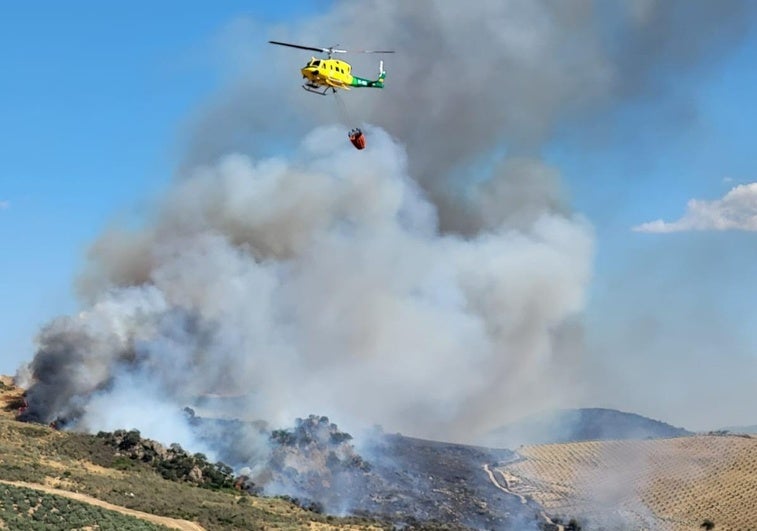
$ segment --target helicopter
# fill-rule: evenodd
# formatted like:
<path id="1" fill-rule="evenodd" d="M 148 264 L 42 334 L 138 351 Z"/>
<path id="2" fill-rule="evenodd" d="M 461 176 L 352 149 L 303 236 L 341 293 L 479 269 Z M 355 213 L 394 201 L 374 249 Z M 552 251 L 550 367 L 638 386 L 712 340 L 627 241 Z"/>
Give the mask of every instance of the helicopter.
<path id="1" fill-rule="evenodd" d="M 332 54 L 343 53 L 369 53 L 373 54 L 394 53 L 394 50 L 363 50 L 353 51 L 343 50 L 336 47 L 322 48 L 305 46 L 277 41 L 267 41 L 272 44 L 323 53 L 328 57 L 319 59 L 312 57 L 301 70 L 305 82 L 302 86 L 306 91 L 326 96 L 329 93 L 336 94 L 337 89 L 349 90 L 353 88 L 383 88 L 386 75 L 383 66 L 383 61 L 379 61 L 379 74 L 377 79 L 371 80 L 351 75 L 351 65 L 347 62 L 332 58 Z"/>

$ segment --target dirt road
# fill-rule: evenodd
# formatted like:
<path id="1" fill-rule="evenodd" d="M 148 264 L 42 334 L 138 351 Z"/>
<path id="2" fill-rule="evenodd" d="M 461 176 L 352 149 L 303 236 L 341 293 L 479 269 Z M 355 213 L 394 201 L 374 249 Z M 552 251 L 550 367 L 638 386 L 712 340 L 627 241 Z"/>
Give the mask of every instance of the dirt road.
<path id="1" fill-rule="evenodd" d="M 488 464 L 484 464 L 483 468 L 490 480 L 496 488 L 510 495 L 518 497 L 522 504 L 527 504 L 527 499 L 523 496 L 508 489 L 507 480 L 502 472 L 494 469 L 502 475 L 505 486 L 502 485 L 496 478 L 494 473 Z M 544 522 L 554 526 L 559 531 L 564 531 L 564 526 L 556 524 L 550 518 L 544 511 L 540 511 L 539 515 Z"/>
<path id="2" fill-rule="evenodd" d="M 47 493 L 65 497 L 131 516 L 170 528 L 185 531 L 204 531 L 203 527 L 196 523 L 189 521 L 159 516 L 118 506 L 81 493 L 77 493 L 55 488 L 44 485 L 24 482 L 0 480 L 0 483 L 11 485 L 19 487 L 24 487 Z"/>

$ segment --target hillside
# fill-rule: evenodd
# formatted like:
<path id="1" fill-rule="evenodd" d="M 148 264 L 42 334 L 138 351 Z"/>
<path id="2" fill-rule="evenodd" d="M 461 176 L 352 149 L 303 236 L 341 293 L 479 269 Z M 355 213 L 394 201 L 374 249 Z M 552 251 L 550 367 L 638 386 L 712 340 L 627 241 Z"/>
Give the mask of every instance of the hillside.
<path id="1" fill-rule="evenodd" d="M 497 480 L 512 492 L 537 501 L 551 514 L 575 516 L 587 528 L 657 529 L 674 531 L 696 529 L 708 519 L 719 529 L 757 529 L 757 481 L 757 439 L 744 436 L 701 435 L 669 439 L 586 442 L 529 446 L 519 449 L 520 459 L 496 469 Z"/>
<path id="2" fill-rule="evenodd" d="M 716 529 L 753 529 L 751 507 L 757 506 L 757 439 L 741 436 L 680 436 L 675 438 L 639 439 L 642 434 L 681 433 L 680 429 L 639 416 L 605 410 L 591 410 L 573 436 L 625 434 L 637 439 L 524 446 L 513 452 L 377 433 L 369 447 L 353 448 L 349 437 L 327 418 L 313 415 L 297 421 L 295 427 L 272 432 L 270 462 L 235 481 L 231 489 L 224 471 L 173 447 L 166 448 L 126 431 L 94 435 L 57 431 L 51 427 L 15 421 L 23 396 L 6 378 L 0 388 L 0 481 L 0 527 L 17 528 L 18 519 L 68 518 L 70 522 L 111 521 L 123 529 L 321 529 L 381 529 L 398 525 L 410 529 L 576 529 L 549 524 L 577 519 L 584 529 L 647 528 L 669 530 L 697 529 L 706 519 L 717 523 Z M 209 421 L 232 441 L 244 423 L 191 418 L 199 428 Z M 280 487 L 280 494 L 296 494 L 300 501 L 256 495 Z M 360 516 L 341 519 L 319 513 L 323 510 Z M 231 456 L 235 446 L 224 450 Z"/>
<path id="3" fill-rule="evenodd" d="M 62 489 L 47 494 L 76 493 L 112 504 L 122 510 L 129 509 L 175 519 L 171 527 L 194 530 L 198 524 L 205 529 L 317 528 L 332 529 L 401 527 L 407 529 L 515 529 L 519 531 L 544 529 L 549 521 L 535 502 L 525 503 L 493 485 L 484 467 L 514 458 L 510 451 L 423 440 L 379 432 L 366 439 L 360 449 L 366 459 L 352 446 L 350 435 L 341 431 L 327 417 L 314 415 L 297 420 L 293 429 L 277 429 L 270 433 L 270 455 L 260 461 L 248 461 L 248 449 L 233 442 L 245 440 L 240 434 L 251 428 L 264 431 L 262 424 L 198 417 L 188 410 L 190 424 L 201 432 L 211 432 L 230 443 L 218 447 L 224 461 L 235 465 L 252 464 L 254 468 L 240 467 L 240 476 L 234 478 L 228 466 L 208 463 L 203 454 L 188 454 L 175 444 L 167 447 L 141 437 L 136 430 L 93 435 L 55 430 L 51 427 L 15 420 L 20 408 L 26 406 L 20 390 L 6 385 L 1 391 L 5 407 L 0 423 L 0 480 L 22 482 L 25 487 Z M 325 514 L 354 515 L 347 518 L 336 518 Z"/>
<path id="4" fill-rule="evenodd" d="M 522 445 L 527 445 L 600 440 L 609 440 L 667 438 L 693 434 L 682 428 L 678 428 L 666 423 L 639 415 L 611 409 L 596 408 L 558 410 L 528 417 L 492 431 L 486 439 L 486 443 L 491 446 L 512 448 Z"/>
<path id="5" fill-rule="evenodd" d="M 106 438 L 83 434 L 62 432 L 46 426 L 24 423 L 14 420 L 19 407 L 23 406 L 22 391 L 12 386 L 10 379 L 4 376 L 0 381 L 0 477 L 5 483 L 0 491 L 0 528 L 44 528 L 44 522 L 34 520 L 34 514 L 41 518 L 55 507 L 64 508 L 63 517 L 85 519 L 89 513 L 102 521 L 115 510 L 130 514 L 130 520 L 119 520 L 119 528 L 153 529 L 156 524 L 150 524 L 143 518 L 135 520 L 141 525 L 134 524 L 134 515 L 140 512 L 165 517 L 161 525 L 181 529 L 353 529 L 380 528 L 375 521 L 360 518 L 342 519 L 307 511 L 285 499 L 258 497 L 232 489 L 215 489 L 201 488 L 186 482 L 166 480 L 149 464 L 119 456 Z M 89 497 L 106 502 L 108 509 L 96 508 L 82 510 L 81 506 Z M 77 494 L 79 502 L 66 501 L 62 494 Z M 38 490 L 30 493 L 28 487 L 40 489 L 59 489 L 46 494 Z M 26 524 L 19 524 L 19 518 L 25 518 Z"/>
<path id="6" fill-rule="evenodd" d="M 422 525 L 436 529 L 442 525 L 449 529 L 499 529 L 536 530 L 539 523 L 539 508 L 534 504 L 522 504 L 516 497 L 507 495 L 493 485 L 484 470 L 484 465 L 510 460 L 514 457 L 511 451 L 419 439 L 395 434 L 386 434 L 379 430 L 363 436 L 358 450 L 352 445 L 352 436 L 343 432 L 325 416 L 310 415 L 306 418 L 296 419 L 294 428 L 274 430 L 270 442 L 271 451 L 266 461 L 260 461 L 248 478 L 251 489 L 296 496 L 304 506 L 317 506 L 332 514 L 349 514 L 375 517 L 401 528 Z M 239 440 L 243 423 L 212 421 L 216 434 L 223 425 L 224 440 Z M 246 463 L 234 455 L 236 448 L 227 447 L 223 458 L 232 463 Z M 194 416 L 193 421 L 199 428 L 207 421 Z"/>

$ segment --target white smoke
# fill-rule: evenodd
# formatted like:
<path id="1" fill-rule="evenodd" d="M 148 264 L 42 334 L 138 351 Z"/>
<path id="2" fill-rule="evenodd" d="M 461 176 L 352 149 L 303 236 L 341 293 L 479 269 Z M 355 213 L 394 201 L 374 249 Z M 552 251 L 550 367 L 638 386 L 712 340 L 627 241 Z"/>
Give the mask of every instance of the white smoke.
<path id="1" fill-rule="evenodd" d="M 107 232 L 94 248 L 95 267 L 81 285 L 95 302 L 91 310 L 61 322 L 77 331 L 78 378 L 70 393 L 80 399 L 60 402 L 64 409 L 74 403 L 81 409 L 80 425 L 93 430 L 113 428 L 114 419 L 150 433 L 167 421 L 164 408 L 134 407 L 157 393 L 178 408 L 194 396 L 210 393 L 246 394 L 248 407 L 238 415 L 284 423 L 310 412 L 329 415 L 350 426 L 376 423 L 411 434 L 468 440 L 525 407 L 538 408 L 558 398 L 539 383 L 549 369 L 562 366 L 553 349 L 553 331 L 581 309 L 592 263 L 592 232 L 586 223 L 572 216 L 543 212 L 518 229 L 496 225 L 472 238 L 438 234 L 433 207 L 408 176 L 403 148 L 379 130 L 370 130 L 371 146 L 362 153 L 353 149 L 334 128 L 320 128 L 307 137 L 294 158 L 253 160 L 241 155 L 226 156 L 217 165 L 200 168 L 170 191 L 154 223 L 138 234 Z M 38 364 L 45 358 L 45 345 L 53 343 L 61 323 L 54 323 L 42 336 Z"/>

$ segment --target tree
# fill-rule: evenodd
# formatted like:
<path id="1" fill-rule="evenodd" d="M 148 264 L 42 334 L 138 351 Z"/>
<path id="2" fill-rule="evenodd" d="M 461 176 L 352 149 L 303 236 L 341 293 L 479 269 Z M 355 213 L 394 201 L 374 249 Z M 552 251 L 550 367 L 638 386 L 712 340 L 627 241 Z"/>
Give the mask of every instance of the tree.
<path id="1" fill-rule="evenodd" d="M 119 450 L 129 450 L 133 448 L 138 445 L 141 441 L 141 435 L 139 431 L 134 428 L 126 433 L 118 446 Z"/>

